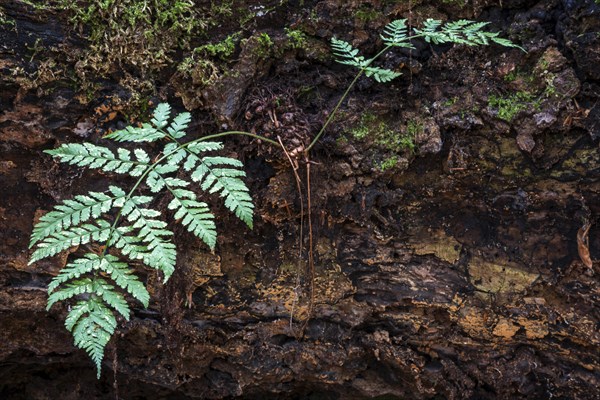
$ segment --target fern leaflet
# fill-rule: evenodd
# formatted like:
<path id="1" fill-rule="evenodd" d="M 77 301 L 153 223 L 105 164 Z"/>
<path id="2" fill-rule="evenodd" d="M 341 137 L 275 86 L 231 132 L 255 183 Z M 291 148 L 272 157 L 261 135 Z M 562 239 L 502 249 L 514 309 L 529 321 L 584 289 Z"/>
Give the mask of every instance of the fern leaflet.
<path id="1" fill-rule="evenodd" d="M 167 207 L 171 210 L 176 210 L 174 217 L 177 220 L 191 232 L 199 238 L 213 250 L 216 244 L 217 233 L 214 221 L 214 216 L 210 211 L 206 203 L 197 201 L 195 193 L 189 190 L 178 188 L 169 188 L 174 197 Z"/>
<path id="2" fill-rule="evenodd" d="M 398 20 L 395 20 L 386 25 L 383 32 L 380 36 L 384 42 L 385 46 L 391 46 L 409 48 L 414 49 L 414 46 L 410 42 L 408 36 L 408 29 L 406 23 L 407 19 L 402 19 Z"/>
<path id="3" fill-rule="evenodd" d="M 98 168 L 105 172 L 113 172 L 123 174 L 127 173 L 134 177 L 142 175 L 150 166 L 150 160 L 147 154 L 141 149 L 137 149 L 134 153 L 138 161 L 132 161 L 130 152 L 125 149 L 118 149 L 118 159 L 111 150 L 107 148 L 88 143 L 80 144 L 72 143 L 70 144 L 64 144 L 60 147 L 54 150 L 45 150 L 46 153 L 58 158 L 62 161 L 73 165 L 82 166 L 86 166 L 90 168 Z"/>
<path id="4" fill-rule="evenodd" d="M 29 247 L 31 248 L 34 244 L 56 232 L 87 221 L 93 218 L 98 218 L 103 214 L 107 213 L 113 206 L 118 206 L 124 199 L 126 194 L 123 190 L 115 186 L 110 186 L 109 190 L 112 196 L 102 192 L 90 192 L 86 195 L 79 195 L 75 196 L 74 200 L 66 200 L 60 205 L 56 206 L 54 210 L 42 216 L 36 225 L 31 236 Z"/>
<path id="5" fill-rule="evenodd" d="M 202 190 L 207 191 L 212 194 L 216 193 L 225 199 L 225 206 L 252 229 L 253 223 L 253 210 L 254 206 L 247 187 L 240 177 L 245 176 L 245 171 L 228 167 L 240 167 L 244 165 L 239 161 L 228 157 L 211 156 L 207 156 L 199 159 L 199 165 L 191 175 L 191 179 L 196 182 L 200 183 Z"/>
<path id="6" fill-rule="evenodd" d="M 42 259 L 53 256 L 71 247 L 89 243 L 92 241 L 103 242 L 108 241 L 111 231 L 111 224 L 105 220 L 99 219 L 94 222 L 97 224 L 84 224 L 77 227 L 75 226 L 63 231 L 57 231 L 37 244 L 37 248 L 32 254 L 29 263 L 30 264 Z"/>
<path id="7" fill-rule="evenodd" d="M 90 299 L 78 302 L 73 308 L 67 317 L 65 325 L 69 331 L 73 333 L 75 346 L 86 351 L 95 364 L 97 371 L 97 377 L 100 378 L 101 370 L 101 365 L 104 355 L 104 350 L 116 328 L 117 324 L 116 320 L 112 311 L 96 298 L 92 297 Z"/>

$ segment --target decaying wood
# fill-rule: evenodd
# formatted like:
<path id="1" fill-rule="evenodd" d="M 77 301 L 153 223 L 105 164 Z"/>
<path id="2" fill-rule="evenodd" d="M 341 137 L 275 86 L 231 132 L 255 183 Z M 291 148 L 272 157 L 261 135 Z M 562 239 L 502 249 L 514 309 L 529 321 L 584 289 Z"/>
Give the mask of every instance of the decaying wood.
<path id="1" fill-rule="evenodd" d="M 578 230 L 577 235 L 577 247 L 579 256 L 584 265 L 589 268 L 593 268 L 593 263 L 590 256 L 589 245 L 589 239 L 588 234 L 592 224 L 588 221 Z"/>
<path id="2" fill-rule="evenodd" d="M 1 4 L 7 16 L 16 20 L 16 30 L 0 24 L 0 183 L 0 399 L 114 398 L 117 386 L 120 398 L 437 399 L 597 399 L 600 385 L 600 289 L 598 274 L 587 273 L 600 254 L 599 224 L 580 225 L 582 199 L 587 219 L 595 222 L 600 214 L 599 88 L 598 84 L 600 7 L 592 1 L 488 1 L 470 3 L 426 1 L 389 5 L 385 2 L 310 1 L 287 3 L 263 14 L 243 29 L 228 19 L 210 33 L 212 39 L 240 31 L 250 38 L 267 31 L 277 47 L 265 59 L 245 42 L 227 66 L 231 72 L 209 88 L 181 80 L 175 65 L 150 78 L 136 74 L 135 66 L 118 67 L 78 88 L 87 61 L 77 57 L 90 44 L 77 38 L 66 15 L 42 15 L 20 1 Z M 156 272 L 139 270 L 153 295 L 149 309 L 136 309 L 130 322 L 120 321 L 118 333 L 109 346 L 101 381 L 84 353 L 75 349 L 63 323 L 65 309 L 46 310 L 46 286 L 70 255 L 28 266 L 28 240 L 34 220 L 60 201 L 88 190 L 105 190 L 109 177 L 54 163 L 42 151 L 68 141 L 102 142 L 103 133 L 130 123 L 135 88 L 150 86 L 151 101 L 168 100 L 178 109 L 194 108 L 193 136 L 219 131 L 223 124 L 276 137 L 286 151 L 240 137 L 226 139 L 226 149 L 244 159 L 256 209 L 255 229 L 248 232 L 225 212 L 219 213 L 217 256 L 182 230 L 176 230 L 179 268 L 165 287 Z M 409 13 L 416 22 L 434 13 L 445 18 L 492 19 L 492 25 L 527 47 L 528 53 L 495 47 L 476 50 L 423 45 L 408 53 L 393 53 L 384 61 L 388 67 L 406 66 L 405 75 L 387 86 L 362 79 L 318 145 L 312 150 L 306 172 L 311 201 L 301 195 L 300 170 L 304 149 L 351 79 L 350 71 L 330 62 L 327 41 L 334 35 L 354 42 L 369 55 L 377 49 L 380 31 L 390 15 L 403 18 Z M 409 121 L 420 130 L 413 136 L 419 148 L 416 152 L 351 134 L 366 120 L 375 121 L 370 128 L 405 134 Z M 488 98 L 531 89 L 540 103 L 528 104 L 509 122 L 499 119 Z M 304 49 L 286 47 L 285 27 L 302 27 L 309 43 Z M 297 259 L 312 249 L 309 275 Z M 299 224 L 309 214 L 310 243 Z M 390 170 L 380 167 L 392 157 L 396 163 Z M 385 10 L 369 20 L 367 10 Z M 296 328 L 307 322 L 302 336 Z"/>

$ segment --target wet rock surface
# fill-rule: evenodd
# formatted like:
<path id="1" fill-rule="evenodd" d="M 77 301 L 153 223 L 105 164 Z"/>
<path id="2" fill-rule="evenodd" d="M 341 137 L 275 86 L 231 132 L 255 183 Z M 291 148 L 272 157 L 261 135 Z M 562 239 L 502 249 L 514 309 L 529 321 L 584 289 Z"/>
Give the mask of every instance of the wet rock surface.
<path id="1" fill-rule="evenodd" d="M 0 24 L 0 183 L 0 397 L 10 399 L 77 398 L 226 398 L 411 399 L 597 398 L 600 385 L 599 285 L 600 231 L 600 90 L 598 79 L 600 6 L 592 0 L 473 2 L 350 2 L 332 0 L 290 3 L 266 10 L 241 32 L 247 40 L 226 65 L 232 71 L 207 84 L 182 80 L 181 71 L 168 67 L 142 84 L 114 75 L 94 78 L 85 88 L 95 88 L 91 99 L 75 79 L 76 51 L 84 46 L 64 15 L 42 13 L 17 0 L 0 8 L 16 25 Z M 304 193 L 298 193 L 292 168 L 280 149 L 245 138 L 226 139 L 226 150 L 244 160 L 257 212 L 254 230 L 248 231 L 224 210 L 218 212 L 219 241 L 215 255 L 183 230 L 176 230 L 179 269 L 165 287 L 153 271 L 140 271 L 153 296 L 149 309 L 136 309 L 130 322 L 122 321 L 108 348 L 100 381 L 84 352 L 76 350 L 63 324 L 66 306 L 46 310 L 46 285 L 67 261 L 69 253 L 28 266 L 29 236 L 36 219 L 63 199 L 91 190 L 104 190 L 109 183 L 104 175 L 54 163 L 42 150 L 70 141 L 103 142 L 103 133 L 130 124 L 132 107 L 168 99 L 177 109 L 192 109 L 195 122 L 189 135 L 213 134 L 224 126 L 252 131 L 283 142 L 288 150 L 309 143 L 353 77 L 348 68 L 335 64 L 324 50 L 333 34 L 348 40 L 371 54 L 379 48 L 378 33 L 389 19 L 409 17 L 421 22 L 424 17 L 483 19 L 527 49 L 439 47 L 420 44 L 414 52 L 400 52 L 384 61 L 405 74 L 386 86 L 364 77 L 341 108 L 343 118 L 335 121 L 311 154 L 310 178 L 315 265 L 313 297 L 309 270 L 306 198 L 306 164 L 297 165 Z M 591 269 L 579 258 L 577 232 L 588 221 Z M 286 38 L 285 27 L 306 31 L 308 46 L 291 46 Z M 260 32 L 269 32 L 274 42 L 268 53 L 258 53 Z M 417 144 L 414 149 L 400 146 L 394 140 L 408 136 Z M 224 36 L 240 28 L 224 24 L 216 28 Z M 151 87 L 141 101 L 132 88 Z M 515 109 L 511 118 L 502 118 L 505 103 L 494 96 Z M 354 133 L 365 126 L 374 134 L 362 138 Z M 247 9 L 261 6 L 260 2 L 243 2 Z"/>

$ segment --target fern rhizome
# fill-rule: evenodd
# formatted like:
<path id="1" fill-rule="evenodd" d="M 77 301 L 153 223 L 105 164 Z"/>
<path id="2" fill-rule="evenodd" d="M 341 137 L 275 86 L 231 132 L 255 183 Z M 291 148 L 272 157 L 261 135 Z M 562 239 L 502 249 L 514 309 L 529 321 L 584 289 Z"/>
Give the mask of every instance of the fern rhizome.
<path id="1" fill-rule="evenodd" d="M 99 250 L 73 258 L 49 284 L 48 310 L 59 301 L 72 301 L 64 324 L 74 337 L 75 346 L 85 350 L 95 363 L 99 378 L 105 349 L 117 326 L 117 314 L 128 321 L 131 313 L 126 296 L 131 296 L 147 308 L 150 298 L 148 290 L 134 273 L 133 262 L 161 271 L 166 282 L 174 272 L 177 252 L 171 231 L 162 213 L 151 206 L 160 193 L 166 193 L 171 199 L 167 207 L 173 218 L 201 240 L 211 249 L 215 248 L 217 235 L 214 216 L 207 204 L 199 200 L 197 192 L 219 195 L 227 208 L 251 228 L 253 223 L 253 203 L 243 179 L 243 163 L 235 159 L 214 154 L 224 147 L 213 139 L 230 135 L 246 135 L 276 146 L 278 142 L 252 133 L 232 131 L 206 136 L 181 144 L 191 118 L 189 112 L 180 113 L 171 119 L 171 107 L 165 103 L 157 105 L 151 122 L 111 133 L 105 137 L 118 142 L 143 143 L 164 141 L 161 152 L 153 158 L 141 147 L 131 150 L 121 147 L 114 150 L 89 143 L 70 143 L 45 152 L 61 161 L 76 166 L 97 169 L 106 173 L 124 174 L 134 178 L 135 182 L 129 190 L 112 184 L 105 192 L 90 192 L 65 201 L 40 218 L 31 235 L 30 248 L 35 248 L 31 256 L 30 264 L 77 246 L 95 242 Z M 372 66 L 374 61 L 393 47 L 413 48 L 411 40 L 421 38 L 430 43 L 455 43 L 473 46 L 494 43 L 509 47 L 519 47 L 508 40 L 499 38 L 498 34 L 480 30 L 487 24 L 464 20 L 447 23 L 428 19 L 422 29 L 409 29 L 405 20 L 396 20 L 386 26 L 381 37 L 386 47 L 372 58 L 366 59 L 347 42 L 333 38 L 331 44 L 337 62 L 358 68 L 358 72 L 315 137 L 298 155 L 308 157 L 308 153 L 322 135 L 359 77 L 364 74 L 380 82 L 387 82 L 399 76 L 399 72 Z"/>

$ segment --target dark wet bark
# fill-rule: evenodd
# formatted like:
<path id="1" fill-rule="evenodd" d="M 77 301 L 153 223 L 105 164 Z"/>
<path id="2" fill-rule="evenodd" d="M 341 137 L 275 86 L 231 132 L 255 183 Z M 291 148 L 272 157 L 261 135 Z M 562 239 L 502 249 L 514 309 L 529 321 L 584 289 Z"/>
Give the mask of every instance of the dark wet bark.
<path id="1" fill-rule="evenodd" d="M 415 52 L 390 56 L 384 63 L 405 75 L 389 86 L 362 79 L 343 109 L 343 113 L 311 154 L 311 195 L 315 261 L 314 302 L 311 308 L 306 215 L 300 215 L 300 201 L 306 201 L 306 164 L 297 169 L 303 181 L 302 198 L 297 192 L 292 170 L 280 150 L 241 138 L 227 139 L 227 150 L 244 159 L 257 210 L 256 227 L 250 232 L 224 211 L 219 211 L 219 244 L 215 255 L 181 229 L 175 228 L 179 250 L 178 271 L 165 287 L 152 272 L 145 272 L 154 299 L 148 310 L 136 309 L 132 322 L 123 322 L 108 348 L 100 382 L 87 355 L 71 346 L 72 338 L 63 326 L 65 306 L 45 312 L 46 285 L 65 263 L 68 255 L 28 266 L 28 239 L 35 219 L 66 197 L 107 187 L 106 176 L 55 164 L 42 150 L 70 141 L 101 141 L 102 132 L 125 125 L 131 90 L 118 70 L 102 77 L 82 77 L 77 55 L 86 45 L 71 29 L 64 15 L 39 13 L 18 1 L 3 3 L 5 14 L 17 24 L 0 26 L 0 176 L 3 194 L 0 198 L 0 397 L 19 399 L 64 398 L 115 398 L 115 382 L 121 398 L 279 398 L 358 399 L 367 398 L 454 399 L 535 398 L 596 399 L 600 385 L 600 316 L 599 312 L 600 204 L 599 6 L 592 1 L 543 1 L 475 1 L 463 7 L 452 1 L 431 9 L 425 1 L 403 2 L 289 2 L 242 33 L 247 37 L 268 30 L 276 49 L 265 58 L 254 51 L 255 39 L 249 40 L 228 66 L 234 72 L 205 87 L 185 79 L 170 66 L 149 77 L 152 100 L 168 100 L 178 107 L 194 110 L 193 136 L 219 130 L 223 124 L 281 138 L 289 149 L 309 142 L 351 79 L 351 71 L 327 59 L 327 39 L 336 34 L 371 52 L 377 48 L 377 34 L 389 19 L 411 15 L 489 20 L 529 50 L 438 48 L 420 45 Z M 369 112 L 393 130 L 405 132 L 409 121 L 420 127 L 416 133 L 417 153 L 355 138 L 347 133 Z M 507 95 L 521 91 L 535 92 L 536 101 L 505 122 L 488 102 L 490 94 Z M 308 45 L 298 50 L 285 46 L 283 28 L 294 23 L 308 33 Z M 577 231 L 589 221 L 588 246 L 593 266 L 586 266 L 578 252 Z M 386 11 L 368 22 L 353 17 L 360 8 Z M 93 98 L 87 98 L 81 86 L 83 78 L 94 84 Z M 396 169 L 381 171 L 381 162 L 396 156 Z M 191 295 L 193 308 L 183 305 Z"/>

